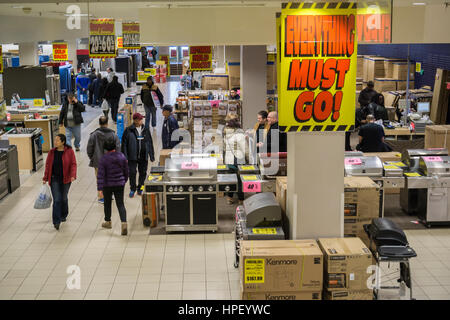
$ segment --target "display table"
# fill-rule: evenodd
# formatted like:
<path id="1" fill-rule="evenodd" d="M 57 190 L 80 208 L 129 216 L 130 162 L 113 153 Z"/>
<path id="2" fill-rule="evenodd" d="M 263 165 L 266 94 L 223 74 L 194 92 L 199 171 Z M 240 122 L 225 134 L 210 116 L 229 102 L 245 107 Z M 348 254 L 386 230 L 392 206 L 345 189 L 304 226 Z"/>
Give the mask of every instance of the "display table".
<path id="1" fill-rule="evenodd" d="M 41 128 L 42 130 L 41 134 L 42 134 L 44 141 L 42 148 L 43 152 L 49 152 L 54 146 L 54 140 L 59 131 L 58 118 L 57 116 L 50 116 L 45 119 L 24 119 L 24 128 Z"/>
<path id="2" fill-rule="evenodd" d="M 395 140 L 412 140 L 418 138 L 423 138 L 425 135 L 425 133 L 420 133 L 412 132 L 406 127 L 399 127 L 401 128 L 389 129 L 384 128 L 386 139 Z M 400 139 L 398 138 L 401 137 Z"/>

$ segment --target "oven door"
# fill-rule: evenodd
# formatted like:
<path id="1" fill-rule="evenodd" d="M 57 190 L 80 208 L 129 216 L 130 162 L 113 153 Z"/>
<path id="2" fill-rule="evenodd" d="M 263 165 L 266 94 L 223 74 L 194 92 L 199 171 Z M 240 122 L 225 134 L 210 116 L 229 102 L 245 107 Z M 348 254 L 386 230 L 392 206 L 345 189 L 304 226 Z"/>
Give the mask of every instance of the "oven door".
<path id="1" fill-rule="evenodd" d="M 190 225 L 191 221 L 190 216 L 190 194 L 179 194 L 177 195 L 166 195 L 166 203 L 167 207 L 166 216 L 166 225 Z"/>
<path id="2" fill-rule="evenodd" d="M 34 156 L 33 163 L 34 168 L 35 166 L 35 171 L 39 170 L 43 165 L 43 155 L 41 139 L 41 135 L 40 134 L 32 137 L 33 151 L 33 158 Z"/>
<path id="3" fill-rule="evenodd" d="M 0 166 L 5 169 L 1 169 L 0 172 L 0 199 L 1 199 L 8 194 L 8 172 L 6 168 L 6 163 L 7 163 L 6 159 L 4 160 L 0 160 Z"/>

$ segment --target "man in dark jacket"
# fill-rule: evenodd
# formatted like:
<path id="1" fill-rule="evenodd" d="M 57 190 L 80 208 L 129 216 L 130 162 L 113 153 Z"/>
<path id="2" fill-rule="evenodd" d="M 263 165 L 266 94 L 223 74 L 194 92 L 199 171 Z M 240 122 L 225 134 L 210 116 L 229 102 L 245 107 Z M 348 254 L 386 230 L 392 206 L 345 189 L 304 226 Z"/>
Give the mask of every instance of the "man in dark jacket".
<path id="1" fill-rule="evenodd" d="M 154 151 L 152 138 L 149 129 L 143 125 L 143 116 L 139 113 L 135 113 L 133 116 L 133 124 L 125 129 L 122 138 L 122 145 L 121 149 L 128 161 L 129 170 L 130 190 L 129 198 L 133 198 L 137 188 L 139 196 L 143 194 L 141 188 L 144 184 L 146 177 L 148 165 L 148 157 L 152 162 L 155 160 L 154 155 Z M 137 187 L 136 185 L 136 167 L 138 167 L 139 173 L 139 182 Z"/>
<path id="2" fill-rule="evenodd" d="M 151 53 L 152 56 L 154 61 L 156 62 L 157 52 L 155 48 L 153 46 Z"/>
<path id="3" fill-rule="evenodd" d="M 107 100 L 111 109 L 111 116 L 115 124 L 117 123 L 117 115 L 119 106 L 120 96 L 124 93 L 124 89 L 122 85 L 118 82 L 118 78 L 117 76 L 113 76 L 112 81 L 108 84 L 106 88 L 105 97 Z"/>
<path id="4" fill-rule="evenodd" d="M 368 81 L 367 86 L 366 88 L 361 91 L 358 100 L 361 108 L 362 108 L 369 105 L 372 100 L 372 99 L 377 93 L 374 89 L 374 84 L 372 81 Z"/>
<path id="5" fill-rule="evenodd" d="M 105 143 L 108 139 L 115 142 L 116 150 L 120 150 L 120 141 L 118 137 L 113 130 L 108 128 L 108 118 L 105 116 L 101 116 L 99 119 L 99 123 L 100 127 L 91 133 L 89 139 L 87 146 L 87 154 L 90 160 L 89 166 L 95 168 L 95 174 L 96 180 L 98 175 L 98 168 L 99 162 L 101 158 L 106 152 L 104 148 Z M 104 203 L 103 195 L 100 191 L 98 194 L 98 200 L 100 203 Z"/>
<path id="6" fill-rule="evenodd" d="M 392 150 L 384 141 L 385 134 L 382 126 L 375 123 L 375 117 L 372 115 L 368 115 L 366 119 L 368 123 L 362 126 L 359 131 L 359 143 L 356 147 L 357 150 L 364 152 L 387 152 Z"/>
<path id="7" fill-rule="evenodd" d="M 90 81 L 88 89 L 89 91 L 88 101 L 88 105 L 92 105 L 95 104 L 93 100 L 94 90 L 94 81 L 95 81 L 97 77 L 95 72 L 95 68 L 92 68 L 90 73 L 89 76 Z"/>
<path id="8" fill-rule="evenodd" d="M 272 141 L 272 132 L 275 138 L 276 131 L 278 134 L 278 152 L 287 152 L 287 137 L 286 133 L 279 130 L 278 117 L 277 112 L 273 111 L 268 114 L 267 120 L 270 125 L 270 127 L 267 132 L 264 143 L 260 142 L 257 146 L 259 147 L 264 146 L 260 151 L 270 153 L 273 151 L 275 152 L 277 148 L 273 146 L 275 142 Z"/>
<path id="9" fill-rule="evenodd" d="M 163 112 L 164 120 L 163 124 L 161 138 L 162 136 L 162 148 L 165 149 L 171 149 L 177 145 L 180 141 L 172 141 L 172 134 L 175 130 L 179 129 L 178 123 L 177 121 L 172 114 L 172 107 L 169 105 L 165 105 L 163 108 Z"/>
<path id="10" fill-rule="evenodd" d="M 154 84 L 153 79 L 150 75 L 147 79 L 147 83 L 143 85 L 140 93 L 141 99 L 142 103 L 143 102 L 146 115 L 145 118 L 145 126 L 149 129 L 150 119 L 150 114 L 152 119 L 152 127 L 155 128 L 156 126 L 156 107 L 153 100 L 153 94 L 155 92 L 157 96 L 160 104 L 162 107 L 164 103 L 164 99 L 162 94 L 158 87 Z"/>
<path id="11" fill-rule="evenodd" d="M 75 143 L 74 141 L 76 151 L 79 151 L 80 144 L 81 138 L 81 125 L 84 121 L 81 113 L 85 111 L 85 106 L 81 102 L 80 103 L 72 92 L 67 95 L 67 101 L 65 101 L 61 109 L 59 117 L 59 123 L 60 127 L 64 126 L 66 129 L 67 146 L 71 146 L 71 140 L 73 135 L 75 139 Z"/>
<path id="12" fill-rule="evenodd" d="M 389 120 L 388 114 L 387 110 L 384 105 L 384 98 L 383 94 L 379 93 L 377 93 L 377 94 L 373 96 L 372 101 L 369 105 L 370 110 L 374 112 L 373 113 L 375 120 Z"/>

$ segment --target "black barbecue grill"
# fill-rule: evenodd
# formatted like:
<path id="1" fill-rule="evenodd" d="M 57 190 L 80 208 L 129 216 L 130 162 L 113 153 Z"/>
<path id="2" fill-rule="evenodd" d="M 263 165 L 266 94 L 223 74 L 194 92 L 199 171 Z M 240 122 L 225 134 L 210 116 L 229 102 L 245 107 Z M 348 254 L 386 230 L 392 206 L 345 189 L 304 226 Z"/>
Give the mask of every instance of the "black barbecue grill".
<path id="1" fill-rule="evenodd" d="M 381 262 L 393 263 L 398 262 L 400 266 L 400 276 L 397 282 L 401 285 L 405 285 L 410 291 L 410 299 L 413 300 L 411 275 L 409 259 L 417 256 L 416 252 L 409 245 L 405 233 L 391 220 L 384 218 L 372 219 L 372 223 L 364 225 L 364 229 L 368 236 L 370 241 L 369 247 L 377 263 L 378 270 Z M 376 284 L 374 288 L 374 294 L 376 298 L 379 298 L 379 289 L 401 289 L 401 286 L 381 286 L 381 278 L 377 271 L 376 278 Z M 376 248 L 372 248 L 374 244 Z"/>

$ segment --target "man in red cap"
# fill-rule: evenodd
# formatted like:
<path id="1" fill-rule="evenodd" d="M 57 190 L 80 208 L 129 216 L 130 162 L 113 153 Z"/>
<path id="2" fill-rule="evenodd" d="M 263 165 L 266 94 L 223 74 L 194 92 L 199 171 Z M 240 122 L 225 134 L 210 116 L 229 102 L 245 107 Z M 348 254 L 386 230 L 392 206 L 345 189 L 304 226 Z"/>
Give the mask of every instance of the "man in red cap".
<path id="1" fill-rule="evenodd" d="M 129 197 L 133 198 L 137 189 L 138 195 L 142 195 L 143 191 L 140 189 L 144 184 L 146 178 L 148 165 L 148 156 L 152 162 L 155 160 L 154 155 L 153 141 L 148 127 L 143 126 L 143 122 L 144 116 L 139 113 L 133 113 L 133 124 L 125 129 L 122 138 L 122 153 L 127 157 L 129 169 L 130 192 Z M 139 181 L 137 186 L 136 184 L 136 168 L 138 168 L 139 174 Z"/>

